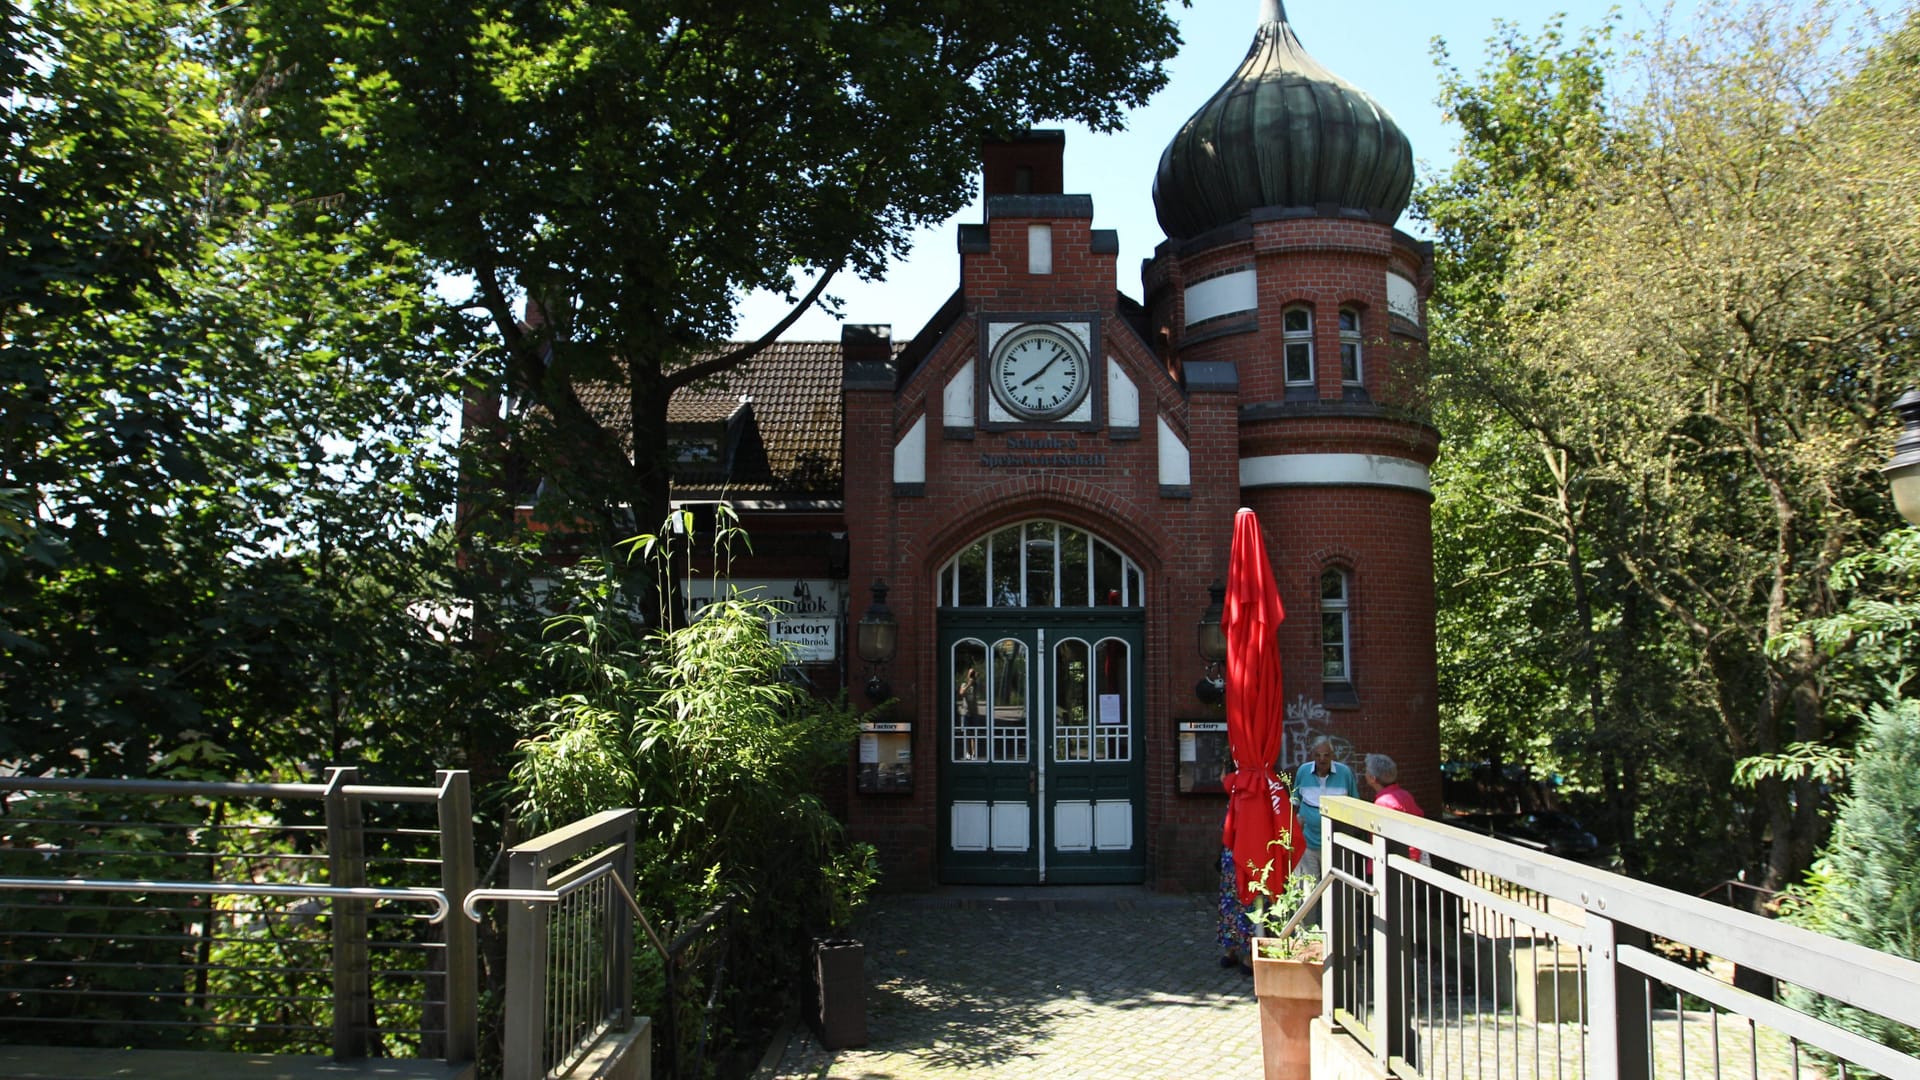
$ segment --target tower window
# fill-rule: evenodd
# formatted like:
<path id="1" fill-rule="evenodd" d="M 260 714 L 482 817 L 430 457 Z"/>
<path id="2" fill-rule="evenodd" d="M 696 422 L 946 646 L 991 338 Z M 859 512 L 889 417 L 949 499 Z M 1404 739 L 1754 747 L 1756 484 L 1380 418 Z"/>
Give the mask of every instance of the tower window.
<path id="1" fill-rule="evenodd" d="M 1323 681 L 1331 683 L 1348 683 L 1352 682 L 1351 663 L 1349 580 L 1347 573 L 1339 568 L 1328 568 L 1322 572 L 1320 579 L 1321 603 Z"/>
<path id="2" fill-rule="evenodd" d="M 1342 382 L 1346 384 L 1360 384 L 1362 380 L 1362 359 L 1361 326 L 1359 313 L 1351 309 L 1342 309 L 1339 313 Z"/>
<path id="3" fill-rule="evenodd" d="M 1311 385 L 1315 382 L 1313 354 L 1313 323 L 1311 311 L 1304 307 L 1287 308 L 1283 314 L 1283 340 L 1285 379 L 1287 386 Z"/>

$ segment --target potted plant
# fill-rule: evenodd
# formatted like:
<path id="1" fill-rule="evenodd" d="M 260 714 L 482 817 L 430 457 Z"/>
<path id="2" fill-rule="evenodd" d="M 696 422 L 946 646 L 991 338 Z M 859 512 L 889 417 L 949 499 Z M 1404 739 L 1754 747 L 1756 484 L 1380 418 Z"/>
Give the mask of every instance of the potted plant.
<path id="1" fill-rule="evenodd" d="M 815 1000 L 809 1014 L 824 1049 L 835 1049 L 862 1046 L 868 1042 L 863 942 L 846 936 L 878 876 L 877 852 L 871 844 L 857 843 L 835 856 L 826 870 L 828 935 L 813 940 Z"/>
<path id="2" fill-rule="evenodd" d="M 1309 1075 L 1311 1022 L 1321 1012 L 1325 946 L 1324 933 L 1316 926 L 1309 928 L 1303 923 L 1289 927 L 1318 882 L 1307 876 L 1288 876 L 1277 891 L 1269 883 L 1274 867 L 1270 861 L 1255 877 L 1250 887 L 1257 899 L 1251 917 L 1257 931 L 1252 943 L 1255 994 L 1258 1000 L 1265 1077 L 1269 1080 L 1299 1080 Z"/>

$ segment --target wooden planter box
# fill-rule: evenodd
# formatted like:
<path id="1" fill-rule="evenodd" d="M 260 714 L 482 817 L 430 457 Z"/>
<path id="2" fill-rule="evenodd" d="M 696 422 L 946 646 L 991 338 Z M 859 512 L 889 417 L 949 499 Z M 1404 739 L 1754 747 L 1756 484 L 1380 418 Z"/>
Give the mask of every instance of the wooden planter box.
<path id="1" fill-rule="evenodd" d="M 1280 959 L 1264 956 L 1263 944 L 1274 939 L 1254 938 L 1253 943 L 1254 986 L 1258 1001 L 1265 1080 L 1307 1080 L 1310 1074 L 1311 1022 L 1321 1013 L 1323 964 L 1322 960 Z"/>

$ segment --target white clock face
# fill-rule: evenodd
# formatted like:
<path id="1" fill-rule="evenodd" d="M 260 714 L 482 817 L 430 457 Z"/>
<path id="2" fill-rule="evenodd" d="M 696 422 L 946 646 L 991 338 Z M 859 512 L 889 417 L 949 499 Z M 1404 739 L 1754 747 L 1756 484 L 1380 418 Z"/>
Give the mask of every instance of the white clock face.
<path id="1" fill-rule="evenodd" d="M 996 397 L 1011 411 L 1025 419 L 1057 419 L 1072 411 L 1086 394 L 1090 380 L 1089 364 L 1079 343 L 1072 335 L 1055 327 L 1029 326 L 1007 333 L 993 353 L 989 377 Z"/>

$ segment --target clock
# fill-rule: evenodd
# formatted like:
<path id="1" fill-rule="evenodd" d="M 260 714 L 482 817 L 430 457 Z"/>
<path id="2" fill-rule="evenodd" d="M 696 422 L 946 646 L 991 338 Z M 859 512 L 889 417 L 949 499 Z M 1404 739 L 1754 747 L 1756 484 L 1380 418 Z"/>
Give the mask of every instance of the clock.
<path id="1" fill-rule="evenodd" d="M 1055 420 L 1072 413 L 1086 396 L 1091 380 L 1091 367 L 1084 347 L 1074 334 L 1058 326 L 1038 323 L 1020 326 L 1006 333 L 992 350 L 987 377 L 993 394 L 1008 411 L 1023 420 Z"/>

